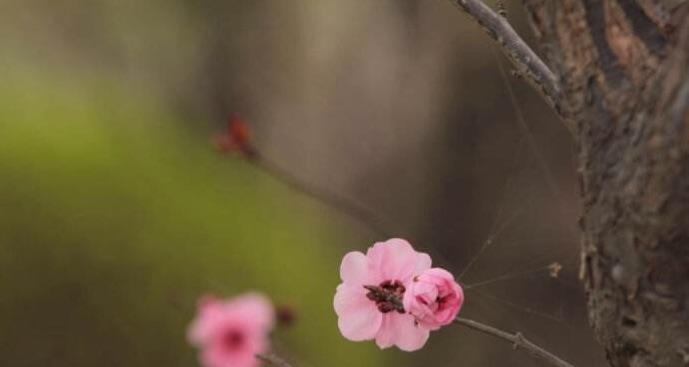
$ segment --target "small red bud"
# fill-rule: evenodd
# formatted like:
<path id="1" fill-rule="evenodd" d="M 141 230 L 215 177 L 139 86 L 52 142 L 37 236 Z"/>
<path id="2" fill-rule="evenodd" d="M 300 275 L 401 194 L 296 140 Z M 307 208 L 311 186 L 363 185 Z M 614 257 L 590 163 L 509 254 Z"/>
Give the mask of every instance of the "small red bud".
<path id="1" fill-rule="evenodd" d="M 240 148 L 250 143 L 251 135 L 250 129 L 244 120 L 240 118 L 237 114 L 233 114 L 228 121 L 228 133 L 234 143 Z"/>
<path id="2" fill-rule="evenodd" d="M 276 318 L 278 322 L 281 326 L 285 326 L 289 327 L 289 326 L 293 325 L 297 318 L 297 314 L 295 310 L 292 306 L 284 305 L 278 305 L 276 308 Z"/>
<path id="3" fill-rule="evenodd" d="M 237 151 L 249 158 L 255 157 L 256 151 L 251 143 L 251 132 L 247 123 L 237 114 L 233 114 L 228 118 L 227 125 L 227 130 L 214 136 L 212 142 L 216 149 L 224 153 L 226 152 Z"/>

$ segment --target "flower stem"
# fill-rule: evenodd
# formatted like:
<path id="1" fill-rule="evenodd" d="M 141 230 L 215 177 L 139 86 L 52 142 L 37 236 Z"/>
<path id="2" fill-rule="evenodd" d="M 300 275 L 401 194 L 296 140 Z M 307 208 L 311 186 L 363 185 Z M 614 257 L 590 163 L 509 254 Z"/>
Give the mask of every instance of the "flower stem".
<path id="1" fill-rule="evenodd" d="M 551 365 L 559 367 L 574 367 L 573 365 L 565 361 L 527 339 L 519 332 L 514 333 L 510 333 L 482 323 L 468 319 L 457 317 L 454 322 L 458 324 L 463 325 L 475 330 L 507 341 L 513 344 L 514 349 L 523 348 L 531 354 L 540 358 L 550 363 Z"/>
<path id="2" fill-rule="evenodd" d="M 256 354 L 255 357 L 259 360 L 271 366 L 278 367 L 292 367 L 290 364 L 280 357 L 274 354 Z"/>

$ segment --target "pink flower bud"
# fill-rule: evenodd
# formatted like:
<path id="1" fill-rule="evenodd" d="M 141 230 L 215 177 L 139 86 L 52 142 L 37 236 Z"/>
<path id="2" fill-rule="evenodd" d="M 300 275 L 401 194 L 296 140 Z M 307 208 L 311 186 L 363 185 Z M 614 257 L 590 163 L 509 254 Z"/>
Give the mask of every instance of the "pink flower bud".
<path id="1" fill-rule="evenodd" d="M 461 287 L 455 280 L 452 274 L 441 268 L 431 268 L 414 277 L 407 287 L 403 300 L 404 309 L 415 317 L 420 326 L 433 330 L 437 329 L 452 322 L 458 313 L 462 305 L 464 298 L 463 291 Z"/>

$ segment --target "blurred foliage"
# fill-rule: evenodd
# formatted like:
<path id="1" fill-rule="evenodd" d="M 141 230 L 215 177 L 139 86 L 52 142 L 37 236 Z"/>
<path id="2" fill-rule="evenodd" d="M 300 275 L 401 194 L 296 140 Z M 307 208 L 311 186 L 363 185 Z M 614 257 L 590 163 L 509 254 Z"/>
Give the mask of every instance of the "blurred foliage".
<path id="1" fill-rule="evenodd" d="M 264 290 L 275 302 L 292 304 L 300 316 L 295 328 L 277 333 L 277 349 L 303 366 L 344 366 L 381 365 L 388 354 L 379 353 L 372 343 L 351 343 L 340 337 L 331 303 L 337 281 L 337 270 L 344 240 L 323 231 L 329 226 L 317 217 L 318 209 L 243 161 L 218 155 L 210 149 L 206 136 L 184 130 L 183 123 L 135 91 L 125 90 L 115 82 L 51 74 L 5 65 L 4 81 L 0 88 L 0 249 L 0 345 L 2 366 L 194 366 L 196 352 L 185 344 L 185 329 L 195 310 L 195 298 L 208 291 L 226 295 L 250 289 Z"/>

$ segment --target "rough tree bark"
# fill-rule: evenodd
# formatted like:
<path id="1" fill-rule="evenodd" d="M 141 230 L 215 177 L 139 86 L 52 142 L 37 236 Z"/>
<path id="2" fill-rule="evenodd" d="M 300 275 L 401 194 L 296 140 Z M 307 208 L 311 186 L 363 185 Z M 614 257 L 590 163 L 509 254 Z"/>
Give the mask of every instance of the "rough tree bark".
<path id="1" fill-rule="evenodd" d="M 548 64 L 559 78 L 564 117 L 571 122 L 579 149 L 580 174 L 583 211 L 580 222 L 583 233 L 581 275 L 587 291 L 590 320 L 612 366 L 689 366 L 689 22 L 682 22 L 681 7 L 674 18 L 654 1 L 614 0 L 524 0 L 533 27 Z"/>
<path id="2" fill-rule="evenodd" d="M 546 63 L 546 71 L 531 59 L 533 53 L 521 50 L 525 46 L 510 26 L 481 1 L 451 0 L 477 20 L 498 43 L 523 77 L 539 90 L 565 121 L 579 147 L 579 167 L 583 211 L 580 221 L 582 232 L 581 276 L 588 295 L 589 318 L 599 341 L 605 347 L 610 364 L 615 367 L 666 366 L 689 366 L 689 23 L 687 2 L 669 12 L 656 0 L 522 0 Z M 555 85 L 547 85 L 548 72 L 555 77 Z"/>

